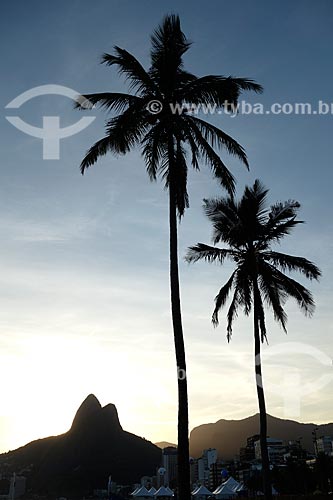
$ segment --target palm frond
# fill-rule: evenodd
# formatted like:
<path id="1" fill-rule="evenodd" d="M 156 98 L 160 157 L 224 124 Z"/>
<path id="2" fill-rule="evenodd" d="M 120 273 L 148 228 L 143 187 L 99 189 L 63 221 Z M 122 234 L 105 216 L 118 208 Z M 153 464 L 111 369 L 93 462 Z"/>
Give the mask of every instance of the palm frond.
<path id="1" fill-rule="evenodd" d="M 157 89 L 149 74 L 135 57 L 127 51 L 117 46 L 114 46 L 115 55 L 105 53 L 102 57 L 102 62 L 109 66 L 116 65 L 120 74 L 124 74 L 126 78 L 130 83 L 130 88 L 135 89 L 142 94 L 146 95 L 150 93 L 154 95 L 157 93 Z"/>
<path id="2" fill-rule="evenodd" d="M 203 77 L 197 78 L 190 82 L 185 86 L 181 90 L 177 97 L 185 100 L 189 103 L 199 105 L 204 105 L 209 107 L 208 111 L 215 111 L 215 107 L 220 108 L 230 105 L 236 105 L 240 94 L 241 90 L 260 92 L 263 90 L 261 86 L 252 80 L 239 78 L 228 77 L 217 75 L 208 75 Z"/>
<path id="3" fill-rule="evenodd" d="M 81 163 L 80 168 L 82 175 L 84 174 L 85 170 L 96 163 L 99 157 L 106 155 L 109 151 L 114 153 L 114 146 L 113 137 L 107 136 L 98 141 L 89 149 Z"/>
<path id="4" fill-rule="evenodd" d="M 303 274 L 306 278 L 311 280 L 313 279 L 318 280 L 321 275 L 321 271 L 315 264 L 308 260 L 304 258 L 281 253 L 274 251 L 268 251 L 261 254 L 263 258 L 274 265 L 279 267 L 282 272 L 286 271 L 297 271 Z"/>
<path id="5" fill-rule="evenodd" d="M 235 275 L 236 271 L 234 271 L 231 276 L 227 282 L 219 291 L 216 297 L 215 298 L 215 308 L 212 317 L 212 322 L 215 327 L 219 325 L 219 320 L 218 316 L 220 309 L 224 306 L 232 288 Z"/>
<path id="6" fill-rule="evenodd" d="M 267 199 L 267 195 L 269 191 L 261 182 L 259 179 L 256 179 L 252 187 L 246 186 L 244 192 L 244 193 L 241 199 L 239 207 L 240 212 L 245 214 L 250 210 L 253 215 L 260 221 L 263 220 L 265 213 Z"/>
<path id="7" fill-rule="evenodd" d="M 239 219 L 238 207 L 232 195 L 226 198 L 216 199 L 204 200 L 204 209 L 205 213 L 212 223 L 213 227 L 213 235 L 212 239 L 214 244 L 221 242 L 228 242 L 232 247 L 236 244 L 234 236 L 241 234 L 241 230 L 242 224 L 240 218 Z"/>
<path id="8" fill-rule="evenodd" d="M 238 211 L 238 207 L 234 197 L 228 196 L 229 197 L 219 198 L 204 199 L 204 212 L 211 222 L 219 222 L 221 217 L 225 218 L 226 223 L 228 218 L 232 224 L 239 220 Z"/>
<path id="9" fill-rule="evenodd" d="M 246 186 L 242 197 L 238 206 L 238 213 L 241 224 L 243 235 L 242 241 L 260 241 L 264 232 L 264 225 L 267 217 L 266 200 L 268 191 L 257 178 L 252 187 Z"/>
<path id="10" fill-rule="evenodd" d="M 141 113 L 133 107 L 130 107 L 120 115 L 113 118 L 107 122 L 106 130 L 107 136 L 98 141 L 91 147 L 81 163 L 81 173 L 84 173 L 85 169 L 93 165 L 97 161 L 100 156 L 104 156 L 107 152 L 111 152 L 114 154 L 125 154 L 140 141 L 149 127 L 144 114 Z"/>
<path id="11" fill-rule="evenodd" d="M 232 137 L 225 133 L 220 129 L 209 123 L 197 117 L 190 116 L 188 117 L 200 132 L 208 143 L 213 147 L 224 148 L 228 151 L 228 153 L 237 157 L 244 163 L 247 168 L 249 167 L 247 156 L 243 147 L 236 141 Z"/>
<path id="12" fill-rule="evenodd" d="M 274 268 L 275 280 L 279 280 L 279 285 L 280 289 L 284 292 L 285 296 L 290 296 L 294 298 L 305 315 L 312 316 L 315 308 L 313 297 L 310 291 L 302 285 L 293 279 L 287 276 L 276 268 Z"/>
<path id="13" fill-rule="evenodd" d="M 266 225 L 265 232 L 265 236 L 262 241 L 263 244 L 271 243 L 275 241 L 279 241 L 282 238 L 291 233 L 292 229 L 298 225 L 303 223 L 303 221 L 297 220 L 294 217 L 286 221 L 276 224 L 270 221 Z"/>
<path id="14" fill-rule="evenodd" d="M 233 176 L 229 170 L 219 156 L 214 150 L 209 143 L 204 137 L 193 122 L 190 126 L 193 133 L 193 141 L 196 141 L 201 155 L 206 161 L 206 162 L 211 168 L 213 172 L 215 177 L 219 180 L 221 184 L 227 191 L 231 195 L 233 195 L 235 190 L 235 180 Z"/>
<path id="15" fill-rule="evenodd" d="M 235 280 L 235 286 L 237 287 L 238 291 L 239 305 L 243 307 L 245 315 L 247 316 L 250 314 L 252 307 L 252 297 L 253 289 L 250 270 L 248 267 L 247 263 L 243 258 L 242 262 L 237 265 L 237 270 Z"/>
<path id="16" fill-rule="evenodd" d="M 289 200 L 284 202 L 278 202 L 272 205 L 270 211 L 269 217 L 271 226 L 272 225 L 286 221 L 288 219 L 294 219 L 297 215 L 298 211 L 300 207 L 300 203 L 295 200 Z"/>
<path id="17" fill-rule="evenodd" d="M 162 22 L 154 31 L 151 37 L 151 42 L 152 46 L 151 53 L 152 64 L 153 68 L 157 69 L 161 63 L 174 62 L 175 60 L 179 63 L 181 63 L 181 58 L 189 48 L 191 44 L 181 29 L 180 19 L 178 15 L 171 14 L 165 17 Z"/>
<path id="18" fill-rule="evenodd" d="M 195 81 L 197 78 L 195 75 L 187 71 L 182 68 L 182 69 L 178 71 L 177 84 L 178 82 L 179 87 L 175 93 L 178 97 L 179 89 L 180 88 L 181 89 L 186 85 L 187 85 L 191 82 Z"/>
<path id="19" fill-rule="evenodd" d="M 158 86 L 165 97 L 168 96 L 170 97 L 173 90 L 180 86 L 184 79 L 184 73 L 182 73 L 183 61 L 182 57 L 189 48 L 191 44 L 187 39 L 181 29 L 179 16 L 175 15 L 169 15 L 164 18 L 162 23 L 154 32 L 151 38 L 152 47 L 151 52 L 151 59 L 152 63 L 149 72 L 150 76 Z"/>
<path id="20" fill-rule="evenodd" d="M 161 167 L 161 161 L 166 158 L 167 152 L 167 140 L 163 123 L 159 122 L 153 126 L 149 132 L 144 136 L 143 142 L 142 153 L 145 159 L 146 167 L 150 180 L 154 181 L 157 177 L 157 174 Z"/>
<path id="21" fill-rule="evenodd" d="M 283 305 L 286 301 L 287 295 L 275 273 L 275 269 L 261 259 L 258 259 L 258 274 L 259 288 L 266 302 L 273 310 L 275 320 L 280 324 L 285 332 L 287 332 L 286 328 L 287 318 Z"/>
<path id="22" fill-rule="evenodd" d="M 227 257 L 231 259 L 237 257 L 237 253 L 230 249 L 223 249 L 215 247 L 210 246 L 202 243 L 199 243 L 196 245 L 188 248 L 188 251 L 186 255 L 185 260 L 190 263 L 192 262 L 196 262 L 200 260 L 204 260 L 211 263 L 218 261 L 221 265 Z"/>
<path id="23" fill-rule="evenodd" d="M 258 94 L 261 94 L 263 91 L 263 87 L 259 84 L 254 81 L 254 80 L 247 78 L 242 78 L 228 77 L 237 85 L 239 89 L 247 91 L 253 91 Z"/>
<path id="24" fill-rule="evenodd" d="M 235 84 L 232 79 L 226 77 L 213 75 L 208 75 L 203 77 L 197 78 L 191 81 L 181 89 L 179 93 L 177 93 L 177 98 L 191 104 L 207 106 L 207 111 L 213 112 L 218 108 L 224 107 L 227 103 L 232 104 L 236 104 L 239 96 L 238 88 Z"/>
<path id="25" fill-rule="evenodd" d="M 106 127 L 107 134 L 113 137 L 116 146 L 115 153 L 124 154 L 130 151 L 135 146 L 141 143 L 141 141 L 151 126 L 147 120 L 145 111 L 133 105 L 126 110 L 121 114 L 114 117 L 107 122 Z"/>
<path id="26" fill-rule="evenodd" d="M 200 151 L 196 141 L 193 136 L 192 134 L 192 130 L 188 127 L 187 121 L 180 117 L 181 129 L 181 131 L 183 135 L 184 142 L 187 143 L 190 149 L 191 153 L 191 161 L 192 167 L 196 170 L 200 171 L 199 163 Z"/>
<path id="27" fill-rule="evenodd" d="M 233 298 L 228 310 L 227 317 L 227 339 L 229 343 L 230 341 L 232 336 L 233 328 L 233 323 L 235 319 L 238 315 L 238 308 L 239 304 L 238 297 L 238 290 L 236 287 Z"/>

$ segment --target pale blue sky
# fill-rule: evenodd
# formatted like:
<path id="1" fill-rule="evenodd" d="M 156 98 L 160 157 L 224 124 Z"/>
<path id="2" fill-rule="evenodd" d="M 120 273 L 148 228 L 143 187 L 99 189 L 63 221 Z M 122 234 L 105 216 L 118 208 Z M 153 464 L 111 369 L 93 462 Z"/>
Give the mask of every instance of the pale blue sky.
<path id="1" fill-rule="evenodd" d="M 4 117 L 15 114 L 33 125 L 41 126 L 43 115 L 59 115 L 63 127 L 81 118 L 69 99 L 51 95 L 33 99 L 18 110 L 4 110 L 7 103 L 26 90 L 44 84 L 60 84 L 81 92 L 124 90 L 125 84 L 112 69 L 99 65 L 100 56 L 116 44 L 134 53 L 145 65 L 149 64 L 149 35 L 167 12 L 179 13 L 184 31 L 194 43 L 186 58 L 187 69 L 199 75 L 218 74 L 252 77 L 266 88 L 262 96 L 244 94 L 246 100 L 270 105 L 276 102 L 332 102 L 332 4 L 330 0 L 308 1 L 172 1 L 165 2 L 116 0 L 43 2 L 35 0 L 3 4 L 1 20 L 1 140 L 0 227 L 2 236 L 0 270 L 0 372 L 3 385 L 0 412 L 0 451 L 15 447 L 31 439 L 67 430 L 75 409 L 90 391 L 104 403 L 115 402 L 124 428 L 152 440 L 176 440 L 176 384 L 169 307 L 167 198 L 160 183 L 150 184 L 138 151 L 126 157 L 104 159 L 82 178 L 78 167 L 87 147 L 103 134 L 104 114 L 94 110 L 86 114 L 98 117 L 93 124 L 81 133 L 61 142 L 60 161 L 42 161 L 42 142 L 15 129 Z M 295 197 L 302 204 L 301 217 L 308 221 L 284 242 L 283 250 L 313 259 L 324 271 L 320 284 L 310 284 L 318 306 L 314 319 L 306 320 L 291 302 L 287 307 L 290 314 L 288 338 L 269 318 L 268 322 L 271 348 L 282 342 L 305 342 L 332 358 L 332 246 L 331 169 L 332 116 L 247 116 L 212 116 L 210 120 L 231 134 L 247 149 L 251 168 L 248 173 L 234 158 L 223 156 L 238 180 L 239 191 L 258 176 L 270 189 L 271 202 Z M 188 350 L 191 426 L 223 418 L 242 418 L 257 411 L 253 373 L 251 321 L 240 317 L 231 344 L 227 346 L 223 320 L 217 331 L 209 324 L 214 296 L 230 270 L 201 264 L 191 267 L 180 261 L 185 336 Z M 190 208 L 180 226 L 180 258 L 191 243 L 210 241 L 210 228 L 202 213 L 202 198 L 221 193 L 204 165 L 201 172 L 189 174 Z M 303 397 L 298 420 L 323 422 L 332 421 L 332 383 Z M 305 384 L 333 370 L 302 353 L 281 361 L 300 373 Z M 268 387 L 279 373 L 269 361 L 266 368 L 268 412 L 285 417 L 282 398 Z"/>

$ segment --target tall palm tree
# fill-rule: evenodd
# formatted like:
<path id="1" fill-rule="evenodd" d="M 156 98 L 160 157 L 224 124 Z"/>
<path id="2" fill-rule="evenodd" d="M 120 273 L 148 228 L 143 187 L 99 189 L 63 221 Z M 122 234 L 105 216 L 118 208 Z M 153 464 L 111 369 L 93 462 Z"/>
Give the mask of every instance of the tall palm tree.
<path id="1" fill-rule="evenodd" d="M 213 226 L 213 244 L 224 243 L 227 247 L 221 248 L 200 243 L 189 248 L 186 258 L 187 262 L 195 262 L 201 259 L 222 264 L 228 259 L 235 263 L 235 268 L 230 277 L 217 294 L 212 319 L 214 326 L 218 325 L 219 311 L 225 304 L 231 292 L 233 292 L 227 315 L 227 340 L 231 340 L 233 323 L 240 308 L 248 316 L 253 309 L 256 381 L 260 418 L 260 439 L 264 493 L 266 499 L 272 498 L 267 440 L 266 409 L 262 377 L 260 346 L 266 338 L 266 329 L 264 304 L 273 309 L 275 319 L 286 332 L 287 315 L 283 307 L 288 296 L 294 297 L 304 314 L 311 315 L 314 309 L 314 302 L 311 293 L 304 286 L 285 274 L 285 272 L 298 271 L 310 280 L 320 278 L 320 270 L 311 262 L 304 258 L 285 254 L 272 250 L 272 245 L 278 242 L 302 221 L 296 219 L 300 203 L 290 200 L 267 208 L 267 191 L 257 179 L 252 188 L 246 187 L 242 198 L 237 202 L 232 195 L 221 199 L 204 200 L 204 209 Z"/>
<path id="2" fill-rule="evenodd" d="M 178 16 L 171 15 L 166 17 L 151 37 L 151 65 L 147 72 L 132 54 L 116 46 L 113 54 L 104 54 L 102 62 L 110 66 L 116 66 L 129 82 L 131 93 L 102 93 L 80 96 L 76 106 L 85 108 L 96 105 L 119 114 L 107 121 L 106 135 L 90 148 L 81 164 L 82 173 L 106 153 L 125 154 L 137 145 L 141 148 L 149 177 L 153 182 L 160 174 L 169 193 L 170 257 L 170 272 L 171 306 L 178 379 L 178 492 L 180 500 L 190 500 L 188 424 L 188 406 L 185 352 L 182 325 L 179 284 L 177 238 L 177 215 L 181 218 L 189 204 L 187 189 L 187 154 L 189 154 L 192 167 L 198 170 L 201 159 L 208 163 L 219 182 L 231 195 L 234 191 L 234 178 L 216 151 L 224 148 L 248 166 L 247 158 L 244 150 L 234 139 L 218 128 L 193 114 L 188 104 L 210 106 L 210 109 L 226 107 L 237 104 L 240 93 L 244 90 L 262 91 L 261 86 L 248 79 L 210 75 L 199 78 L 183 69 L 183 56 L 191 45 L 182 32 Z"/>

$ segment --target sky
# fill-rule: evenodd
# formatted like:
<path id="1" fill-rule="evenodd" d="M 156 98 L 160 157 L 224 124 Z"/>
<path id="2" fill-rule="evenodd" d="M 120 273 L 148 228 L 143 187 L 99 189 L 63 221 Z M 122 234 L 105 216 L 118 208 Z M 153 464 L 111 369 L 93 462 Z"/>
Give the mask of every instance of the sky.
<path id="1" fill-rule="evenodd" d="M 101 55 L 117 44 L 131 52 L 148 68 L 150 35 L 166 13 L 179 13 L 184 33 L 194 42 L 184 61 L 187 69 L 197 75 L 216 74 L 251 77 L 265 87 L 262 96 L 246 93 L 241 98 L 252 104 L 259 103 L 267 109 L 274 103 L 332 103 L 332 2 L 328 0 L 309 1 L 225 0 L 192 1 L 112 0 L 3 2 L 1 22 L 0 140 L 1 144 L 0 221 L 1 243 L 0 276 L 0 451 L 9 451 L 32 440 L 68 431 L 79 404 L 92 392 L 102 404 L 115 403 L 123 428 L 154 442 L 164 440 L 175 442 L 177 410 L 176 375 L 169 301 L 167 195 L 161 182 L 150 183 L 138 149 L 124 157 L 104 157 L 82 177 L 78 167 L 88 147 L 102 135 L 106 114 L 100 111 L 77 112 L 68 96 L 40 95 L 24 103 L 18 110 L 5 107 L 24 91 L 43 85 L 61 85 L 82 93 L 101 91 L 127 91 L 127 85 L 114 69 L 100 65 Z M 300 216 L 306 222 L 280 245 L 284 252 L 307 257 L 321 268 L 323 275 L 320 283 L 308 283 L 317 305 L 314 317 L 305 319 L 294 302 L 287 302 L 288 332 L 287 337 L 267 313 L 268 345 L 263 345 L 263 368 L 268 412 L 278 417 L 320 423 L 333 421 L 332 395 L 332 282 L 332 115 L 270 114 L 240 114 L 236 117 L 212 115 L 207 118 L 239 141 L 248 152 L 250 171 L 224 152 L 222 157 L 238 180 L 238 192 L 259 177 L 270 190 L 270 202 L 296 198 L 302 205 Z M 223 419 L 241 419 L 257 412 L 251 319 L 238 316 L 231 343 L 227 343 L 223 310 L 219 327 L 214 329 L 210 321 L 215 294 L 231 273 L 230 265 L 219 267 L 202 263 L 190 265 L 183 260 L 187 247 L 198 242 L 210 243 L 211 229 L 202 211 L 202 198 L 224 195 L 204 164 L 199 172 L 189 173 L 190 207 L 180 225 L 179 257 L 184 329 L 187 353 L 190 415 L 190 427 Z M 43 116 L 59 116 L 62 128 L 73 124 L 86 115 L 96 119 L 81 132 L 60 141 L 60 159 L 43 159 L 42 140 L 16 129 L 6 117 L 16 116 L 36 127 L 42 127 Z"/>

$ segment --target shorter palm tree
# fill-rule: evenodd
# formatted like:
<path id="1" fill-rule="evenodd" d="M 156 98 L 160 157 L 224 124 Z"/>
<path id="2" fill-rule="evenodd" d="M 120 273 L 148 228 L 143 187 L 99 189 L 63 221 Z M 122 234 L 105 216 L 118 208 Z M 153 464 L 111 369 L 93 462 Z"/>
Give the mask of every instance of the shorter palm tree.
<path id="1" fill-rule="evenodd" d="M 204 200 L 205 213 L 213 224 L 213 245 L 220 243 L 228 244 L 228 248 L 220 248 L 200 243 L 189 248 L 186 258 L 187 262 L 195 262 L 201 259 L 222 264 L 227 258 L 235 263 L 235 269 L 226 283 L 222 286 L 215 299 L 215 307 L 212 318 L 213 325 L 218 326 L 218 316 L 220 310 L 225 304 L 232 290 L 233 294 L 227 315 L 227 340 L 231 340 L 233 323 L 238 313 L 238 309 L 242 309 L 247 317 L 253 309 L 255 354 L 255 369 L 260 418 L 260 441 L 262 462 L 264 494 L 266 499 L 272 498 L 267 445 L 267 423 L 261 364 L 260 345 L 267 337 L 264 304 L 272 308 L 275 320 L 279 322 L 286 332 L 287 316 L 283 306 L 289 296 L 295 299 L 303 312 L 307 315 L 312 315 L 314 308 L 314 301 L 311 293 L 301 284 L 285 274 L 285 272 L 298 271 L 309 279 L 318 279 L 321 273 L 316 265 L 304 258 L 285 254 L 272 250 L 271 246 L 278 242 L 298 224 L 304 222 L 296 219 L 300 203 L 290 200 L 267 208 L 267 191 L 257 179 L 252 188 L 246 187 L 242 198 L 237 202 L 232 195 L 221 199 Z"/>

